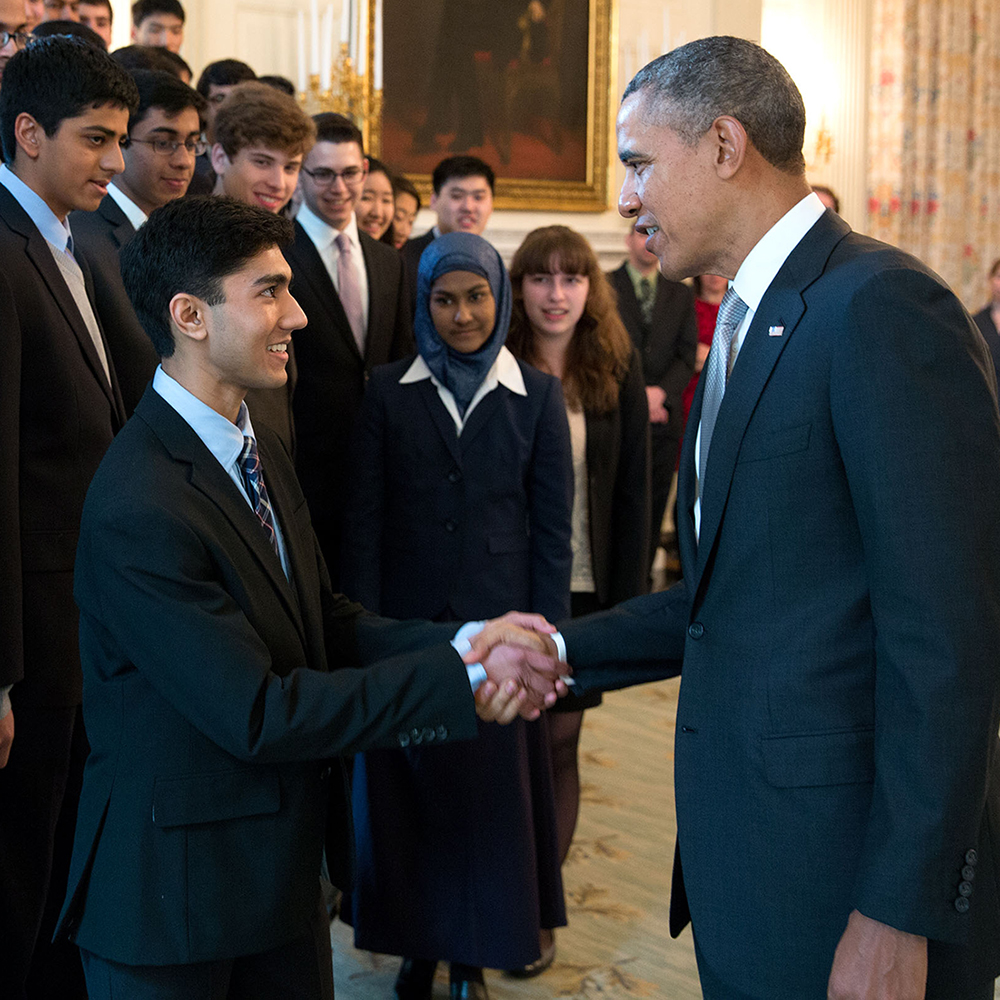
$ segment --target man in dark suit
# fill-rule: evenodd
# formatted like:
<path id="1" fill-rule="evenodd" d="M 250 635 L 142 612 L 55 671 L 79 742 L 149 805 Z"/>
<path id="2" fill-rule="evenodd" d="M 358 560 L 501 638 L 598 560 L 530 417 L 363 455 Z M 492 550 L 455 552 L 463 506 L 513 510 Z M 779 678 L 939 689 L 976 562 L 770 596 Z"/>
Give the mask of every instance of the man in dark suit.
<path id="1" fill-rule="evenodd" d="M 643 68 L 626 90 L 617 122 L 619 155 L 627 171 L 618 207 L 639 229 L 670 279 L 710 272 L 732 278 L 692 409 L 680 464 L 679 508 L 682 585 L 565 626 L 563 634 L 579 688 L 622 683 L 684 662 L 676 724 L 675 780 L 678 839 L 670 920 L 675 934 L 691 919 L 705 998 L 992 998 L 1000 961 L 1000 746 L 1000 526 L 1000 420 L 987 350 L 968 315 L 944 283 L 911 256 L 856 234 L 808 190 L 801 153 L 805 119 L 802 97 L 779 63 L 752 42 L 711 37 L 680 47 Z"/>
<path id="2" fill-rule="evenodd" d="M 316 115 L 317 141 L 303 162 L 301 186 L 304 202 L 295 220 L 295 240 L 285 253 L 292 270 L 295 291 L 309 323 L 295 343 L 298 377 L 292 403 L 296 430 L 296 466 L 334 586 L 340 586 L 340 555 L 350 440 L 370 369 L 402 357 L 412 349 L 411 309 L 407 306 L 399 253 L 358 230 L 354 209 L 360 198 L 367 169 L 360 130 L 340 114 Z"/>
<path id="3" fill-rule="evenodd" d="M 319 870 L 327 820 L 341 845 L 349 843 L 349 815 L 343 770 L 329 758 L 368 747 L 428 744 L 476 736 L 473 687 L 525 684 L 536 707 L 551 693 L 557 663 L 511 649 L 468 668 L 453 647 L 451 626 L 381 620 L 331 591 L 291 460 L 273 433 L 254 430 L 244 397 L 247 387 L 274 387 L 284 380 L 288 341 L 306 319 L 289 291 L 290 270 L 279 249 L 291 239 L 292 225 L 279 216 L 226 199 L 179 200 L 154 213 L 121 254 L 125 286 L 162 360 L 152 384 L 100 466 L 88 494 L 81 525 L 74 594 L 80 609 L 80 645 L 87 685 L 86 711 L 92 750 L 86 769 L 67 896 L 59 929 L 82 949 L 90 998 L 206 1000 L 218 997 L 333 996 L 328 925 L 319 898 Z M 480 714 L 505 720 L 533 710 L 509 693 L 481 699 Z M 347 884 L 350 856 L 329 857 L 337 882 Z"/>
<path id="4" fill-rule="evenodd" d="M 462 231 L 482 235 L 492 214 L 495 188 L 495 174 L 491 167 L 482 160 L 474 156 L 460 155 L 446 158 L 437 164 L 432 174 L 432 193 L 430 208 L 437 212 L 437 224 L 421 236 L 407 241 L 402 250 L 407 287 L 407 295 L 412 310 L 416 300 L 417 275 L 421 253 L 433 239 L 447 232 Z"/>
<path id="5" fill-rule="evenodd" d="M 157 365 L 157 357 L 134 312 L 121 280 L 118 252 L 154 209 L 185 194 L 192 176 L 195 156 L 206 147 L 200 138 L 204 127 L 205 100 L 195 91 L 167 72 L 138 70 L 133 73 L 140 97 L 138 109 L 130 116 L 128 144 L 124 153 L 125 170 L 112 181 L 96 212 L 75 212 L 71 220 L 77 247 L 88 262 L 94 279 L 96 310 L 106 332 L 127 415 L 131 415 Z"/>
<path id="6" fill-rule="evenodd" d="M 683 429 L 682 395 L 693 371 L 697 341 L 697 329 L 693 294 L 686 284 L 666 279 L 659 273 L 657 257 L 645 249 L 645 238 L 631 227 L 626 236 L 628 259 L 608 276 L 617 294 L 619 314 L 641 357 L 646 386 L 651 440 L 651 482 L 650 563 L 660 542 L 661 526 L 676 465 L 679 444 Z"/>
<path id="7" fill-rule="evenodd" d="M 0 703 L 8 693 L 14 712 L 5 716 L 5 727 L 17 723 L 9 763 L 0 773 L 0 994 L 6 998 L 83 996 L 83 984 L 76 955 L 48 946 L 63 891 L 86 743 L 79 711 L 81 684 L 72 572 L 81 508 L 90 478 L 125 417 L 112 360 L 93 306 L 93 289 L 85 260 L 74 258 L 67 218 L 72 209 L 95 210 L 110 180 L 123 166 L 119 145 L 137 96 L 133 82 L 106 54 L 76 39 L 53 37 L 38 41 L 9 59 L 0 92 L 0 128 L 5 164 L 0 170 L 0 257 L 11 297 L 6 302 L 3 402 L 0 406 L 5 504 L 0 561 L 4 568 L 4 608 L 0 630 Z"/>

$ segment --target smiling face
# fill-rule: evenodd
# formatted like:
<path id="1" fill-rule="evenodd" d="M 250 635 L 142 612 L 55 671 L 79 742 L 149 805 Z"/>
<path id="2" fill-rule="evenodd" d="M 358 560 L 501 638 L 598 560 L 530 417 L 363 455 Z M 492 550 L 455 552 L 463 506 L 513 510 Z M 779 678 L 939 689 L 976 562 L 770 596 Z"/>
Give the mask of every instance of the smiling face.
<path id="1" fill-rule="evenodd" d="M 252 145 L 243 148 L 231 158 L 226 154 L 221 145 L 217 144 L 212 148 L 212 165 L 218 177 L 215 192 L 276 213 L 292 198 L 302 164 L 302 153 Z"/>
<path id="2" fill-rule="evenodd" d="M 443 184 L 439 193 L 432 194 L 430 207 L 437 212 L 439 229 L 443 233 L 456 231 L 473 233 L 480 236 L 485 229 L 493 209 L 493 196 L 486 176 L 475 176 L 452 178 Z"/>
<path id="3" fill-rule="evenodd" d="M 436 330 L 446 344 L 460 353 L 471 353 L 482 347 L 492 334 L 496 317 L 496 303 L 488 282 L 485 278 L 472 272 L 454 271 L 440 276 L 433 284 L 430 295 L 429 311 Z"/>
<path id="4" fill-rule="evenodd" d="M 183 43 L 184 27 L 184 22 L 175 15 L 164 12 L 157 12 L 147 16 L 139 25 L 134 25 L 132 29 L 132 40 L 135 44 L 156 47 L 164 47 L 171 51 L 178 54 Z"/>
<path id="5" fill-rule="evenodd" d="M 618 205 L 621 216 L 635 219 L 635 229 L 646 236 L 645 247 L 659 259 L 661 272 L 669 279 L 676 280 L 714 271 L 719 241 L 715 161 L 716 149 L 711 129 L 694 145 L 686 144 L 677 133 L 657 120 L 643 91 L 631 95 L 622 103 L 617 120 L 618 155 L 627 170 Z"/>
<path id="6" fill-rule="evenodd" d="M 63 120 L 50 138 L 33 118 L 25 113 L 18 115 L 15 128 L 18 145 L 14 168 L 16 173 L 39 194 L 61 221 L 72 210 L 93 211 L 98 207 L 112 178 L 123 170 L 124 164 L 120 144 L 126 135 L 128 120 L 128 109 L 105 105 Z"/>
<path id="7" fill-rule="evenodd" d="M 221 280 L 224 301 L 216 305 L 207 305 L 201 300 L 194 300 L 199 306 L 198 337 L 189 341 L 175 333 L 180 358 L 172 364 L 189 363 L 192 356 L 196 357 L 199 382 L 196 394 L 220 413 L 234 420 L 246 390 L 281 387 L 287 380 L 288 345 L 293 332 L 306 326 L 305 314 L 288 290 L 292 271 L 276 245 L 255 256 L 239 271 Z"/>
<path id="8" fill-rule="evenodd" d="M 370 171 L 366 177 L 356 209 L 359 228 L 377 240 L 386 232 L 393 220 L 394 202 L 391 182 L 386 174 L 380 171 Z"/>
<path id="9" fill-rule="evenodd" d="M 587 275 L 562 272 L 556 264 L 551 273 L 524 274 L 521 285 L 521 296 L 526 316 L 535 337 L 568 341 L 572 336 L 586 306 L 590 285 Z"/>
<path id="10" fill-rule="evenodd" d="M 349 224 L 350 218 L 360 200 L 367 173 L 368 163 L 357 143 L 320 141 L 315 144 L 308 154 L 304 166 L 311 172 L 322 171 L 318 179 L 304 172 L 302 176 L 302 191 L 305 202 L 312 212 L 336 230 L 341 231 Z M 322 174 L 331 171 L 338 175 L 332 182 L 325 181 Z M 345 171 L 350 179 L 344 176 Z"/>
<path id="11" fill-rule="evenodd" d="M 171 154 L 165 155 L 157 152 L 149 142 L 153 139 L 165 139 L 179 142 L 198 141 L 201 131 L 198 113 L 192 106 L 170 117 L 162 108 L 152 107 L 131 132 L 132 143 L 125 153 L 125 169 L 115 183 L 133 202 L 147 214 L 170 201 L 185 195 L 194 172 L 195 154 L 181 145 Z"/>

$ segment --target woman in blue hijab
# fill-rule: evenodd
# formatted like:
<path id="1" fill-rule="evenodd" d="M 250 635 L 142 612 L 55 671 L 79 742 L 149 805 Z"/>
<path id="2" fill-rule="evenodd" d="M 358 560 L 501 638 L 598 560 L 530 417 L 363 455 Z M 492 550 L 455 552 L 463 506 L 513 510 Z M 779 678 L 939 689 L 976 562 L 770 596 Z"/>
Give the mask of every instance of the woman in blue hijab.
<path id="1" fill-rule="evenodd" d="M 504 345 L 511 313 L 511 287 L 502 259 L 488 242 L 470 233 L 451 233 L 435 239 L 421 255 L 414 326 L 418 355 L 374 370 L 369 382 L 354 444 L 352 491 L 345 531 L 345 590 L 371 610 L 392 617 L 471 622 L 521 607 L 558 620 L 568 615 L 573 477 L 567 420 L 559 381 L 515 360 Z M 486 998 L 482 968 L 517 969 L 539 959 L 539 928 L 565 924 L 545 717 L 504 727 L 482 723 L 478 741 L 434 745 L 441 734 L 430 728 L 410 734 L 408 749 L 371 751 L 356 759 L 353 794 L 359 872 L 351 902 L 357 947 L 405 957 L 395 991 L 402 1000 L 428 1000 L 438 960 L 451 962 L 451 997 Z"/>

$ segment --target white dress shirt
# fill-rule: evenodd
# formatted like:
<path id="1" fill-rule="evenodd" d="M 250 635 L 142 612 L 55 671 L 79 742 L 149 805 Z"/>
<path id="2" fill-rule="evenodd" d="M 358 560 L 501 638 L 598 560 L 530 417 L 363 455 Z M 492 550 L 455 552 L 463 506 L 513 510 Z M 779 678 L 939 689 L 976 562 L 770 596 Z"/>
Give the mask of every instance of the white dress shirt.
<path id="1" fill-rule="evenodd" d="M 748 308 L 744 317 L 733 338 L 729 361 L 730 374 L 734 371 L 738 355 L 762 298 L 788 257 L 806 234 L 824 213 L 825 207 L 815 193 L 810 193 L 785 214 L 758 242 L 744 260 L 730 284 Z M 701 506 L 701 485 L 696 472 L 700 468 L 701 424 L 699 419 L 694 457 L 697 495 L 694 506 L 694 515 L 696 539 L 700 534 Z"/>
<path id="2" fill-rule="evenodd" d="M 303 202 L 296 216 L 296 221 L 300 223 L 306 234 L 315 246 L 339 296 L 338 266 L 340 255 L 340 251 L 335 241 L 341 233 L 310 210 L 307 204 Z M 368 331 L 369 295 L 368 278 L 355 215 L 352 211 L 348 224 L 342 231 L 351 243 L 351 260 L 357 278 L 361 299 L 363 328 Z"/>
<path id="3" fill-rule="evenodd" d="M 147 221 L 148 215 L 141 209 L 123 192 L 112 181 L 108 186 L 108 194 L 121 210 L 136 231 Z"/>

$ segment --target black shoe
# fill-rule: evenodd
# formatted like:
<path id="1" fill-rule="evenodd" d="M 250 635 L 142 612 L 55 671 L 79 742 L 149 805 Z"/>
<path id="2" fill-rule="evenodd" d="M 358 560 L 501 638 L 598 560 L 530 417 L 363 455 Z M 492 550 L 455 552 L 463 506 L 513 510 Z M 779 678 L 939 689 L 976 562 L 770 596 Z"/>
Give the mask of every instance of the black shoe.
<path id="1" fill-rule="evenodd" d="M 507 970 L 506 974 L 511 977 L 523 979 L 532 978 L 539 975 L 548 969 L 553 963 L 556 951 L 554 934 L 551 943 L 542 953 L 539 959 L 519 969 Z"/>
<path id="2" fill-rule="evenodd" d="M 404 958 L 395 984 L 395 992 L 398 1000 L 430 1000 L 432 993 L 432 987 L 437 965 L 437 961 Z"/>
<path id="3" fill-rule="evenodd" d="M 452 979 L 450 985 L 450 1000 L 490 1000 L 485 984 L 481 981 L 467 980 L 462 979 L 458 980 Z"/>

